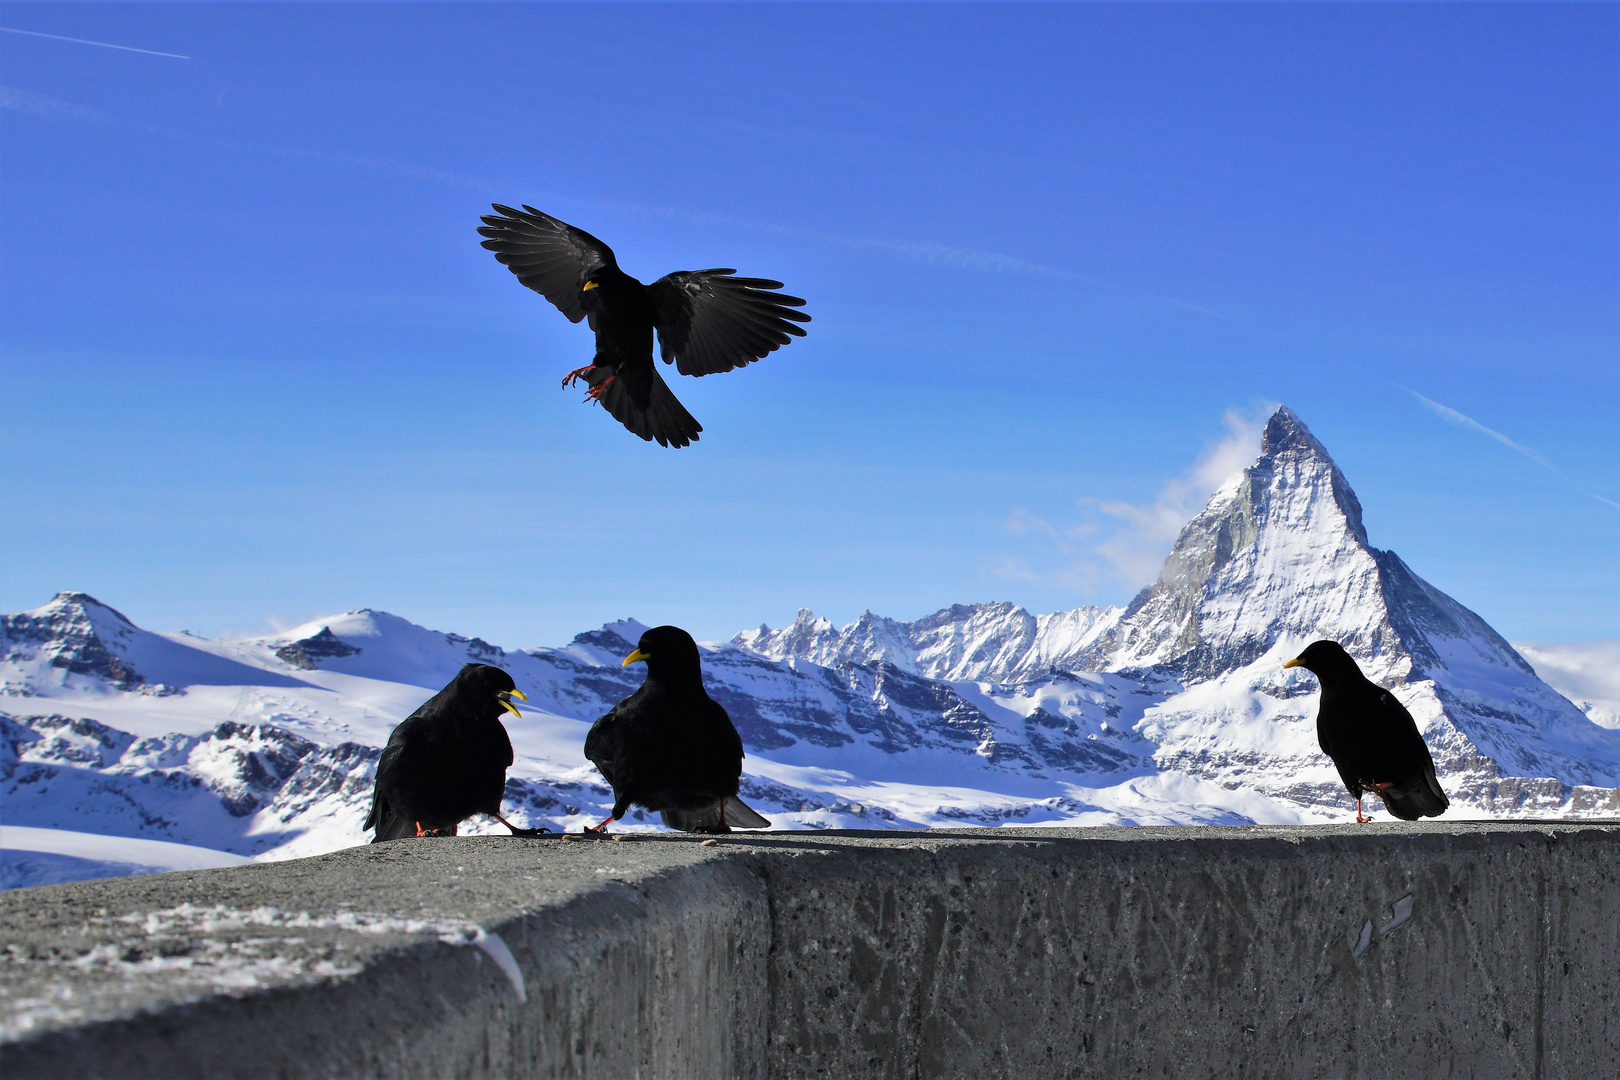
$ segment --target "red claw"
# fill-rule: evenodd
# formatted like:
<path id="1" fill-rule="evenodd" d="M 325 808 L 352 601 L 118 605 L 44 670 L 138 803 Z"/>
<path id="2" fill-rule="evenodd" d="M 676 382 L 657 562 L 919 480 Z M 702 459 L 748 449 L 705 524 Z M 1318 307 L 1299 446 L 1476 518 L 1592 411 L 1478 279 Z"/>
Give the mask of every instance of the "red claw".
<path id="1" fill-rule="evenodd" d="M 562 385 L 565 389 L 575 381 L 584 377 L 586 373 L 594 369 L 595 365 L 591 364 L 571 371 L 565 375 L 562 381 Z"/>

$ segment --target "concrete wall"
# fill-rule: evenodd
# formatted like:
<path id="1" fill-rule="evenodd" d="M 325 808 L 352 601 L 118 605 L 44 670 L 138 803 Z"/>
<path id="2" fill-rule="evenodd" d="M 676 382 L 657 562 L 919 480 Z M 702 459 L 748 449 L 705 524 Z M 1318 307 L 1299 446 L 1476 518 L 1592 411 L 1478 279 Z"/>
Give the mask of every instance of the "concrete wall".
<path id="1" fill-rule="evenodd" d="M 401 841 L 292 863 L 41 888 L 0 895 L 0 928 L 10 956 L 0 980 L 6 1080 L 37 1076 L 1170 1077 L 1620 1077 L 1620 825 L 1458 823 L 1321 828 L 1010 830 L 877 834 L 809 833 L 726 837 L 710 847 L 678 835 L 621 840 L 466 838 Z M 525 1000 L 499 961 L 513 957 Z"/>

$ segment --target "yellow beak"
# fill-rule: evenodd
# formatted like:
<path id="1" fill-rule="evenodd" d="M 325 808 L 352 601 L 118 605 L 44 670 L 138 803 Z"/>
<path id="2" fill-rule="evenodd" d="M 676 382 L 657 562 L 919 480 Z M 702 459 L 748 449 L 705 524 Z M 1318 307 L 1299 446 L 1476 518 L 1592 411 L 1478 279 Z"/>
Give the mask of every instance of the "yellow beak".
<path id="1" fill-rule="evenodd" d="M 1298 666 L 1303 666 L 1302 661 L 1298 658 L 1296 658 L 1287 662 L 1282 666 L 1285 668 L 1292 668 Z"/>
<path id="2" fill-rule="evenodd" d="M 632 663 L 642 661 L 649 659 L 649 656 L 638 648 L 622 661 L 621 667 L 626 666 Z"/>
<path id="3" fill-rule="evenodd" d="M 497 699 L 505 710 L 516 716 L 521 717 L 521 712 L 511 703 L 510 698 L 515 697 L 526 702 L 526 697 L 521 691 L 515 689 L 506 693 L 498 694 Z"/>
<path id="4" fill-rule="evenodd" d="M 516 698 L 521 701 L 527 702 L 526 695 L 521 691 L 515 688 L 510 692 L 510 696 Z"/>
<path id="5" fill-rule="evenodd" d="M 599 283 L 594 281 L 589 281 L 582 286 L 582 291 L 589 291 L 598 287 Z"/>

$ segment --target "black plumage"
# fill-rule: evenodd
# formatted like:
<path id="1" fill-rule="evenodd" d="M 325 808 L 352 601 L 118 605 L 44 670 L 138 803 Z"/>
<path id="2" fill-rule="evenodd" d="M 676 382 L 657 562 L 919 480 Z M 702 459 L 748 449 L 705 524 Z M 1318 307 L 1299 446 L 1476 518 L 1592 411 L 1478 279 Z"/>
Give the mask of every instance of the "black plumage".
<path id="1" fill-rule="evenodd" d="M 1412 822 L 1423 816 L 1439 816 L 1449 807 L 1449 800 L 1439 785 L 1432 757 L 1409 711 L 1388 691 L 1364 677 L 1354 659 L 1337 642 L 1324 639 L 1313 643 L 1284 667 L 1304 667 L 1316 676 L 1322 688 L 1317 717 L 1318 741 L 1323 752 L 1332 759 L 1349 793 L 1356 798 L 1357 821 L 1367 821 L 1360 802 L 1365 792 L 1379 795 L 1392 815 Z"/>
<path id="2" fill-rule="evenodd" d="M 510 699 L 526 700 L 507 672 L 486 664 L 466 664 L 446 687 L 423 704 L 393 730 L 378 762 L 372 806 L 364 827 L 376 830 L 373 842 L 425 835 L 455 835 L 460 822 L 477 814 L 486 814 L 506 825 L 514 835 L 533 836 L 549 829 L 518 829 L 500 815 L 506 771 L 513 761 L 512 745 L 500 718 L 507 711 L 519 716 Z"/>
<path id="3" fill-rule="evenodd" d="M 586 318 L 597 339 L 593 363 L 568 373 L 562 384 L 581 378 L 588 382 L 588 398 L 599 402 L 632 433 L 665 446 L 682 447 L 697 439 L 703 427 L 686 411 L 657 372 L 652 353 L 655 330 L 664 362 L 674 362 L 681 374 L 699 376 L 728 371 L 760 359 L 806 332 L 796 324 L 810 321 L 810 316 L 796 309 L 806 301 L 779 292 L 782 282 L 736 276 L 733 268 L 673 272 L 647 286 L 619 269 L 613 251 L 596 237 L 526 205 L 521 211 L 495 203 L 496 215 L 483 215 L 482 244 L 526 286 L 545 296 L 574 323 Z"/>
<path id="4" fill-rule="evenodd" d="M 602 831 L 614 820 L 622 818 L 633 803 L 661 813 L 666 826 L 692 832 L 729 832 L 731 828 L 767 828 L 770 823 L 737 798 L 744 751 L 740 736 L 723 707 L 709 697 L 702 683 L 700 653 L 691 635 L 676 626 L 662 626 L 646 631 L 624 665 L 644 660 L 649 668 L 644 684 L 594 723 L 586 740 L 584 752 L 613 787 L 615 802 L 611 813 L 594 831 Z"/>

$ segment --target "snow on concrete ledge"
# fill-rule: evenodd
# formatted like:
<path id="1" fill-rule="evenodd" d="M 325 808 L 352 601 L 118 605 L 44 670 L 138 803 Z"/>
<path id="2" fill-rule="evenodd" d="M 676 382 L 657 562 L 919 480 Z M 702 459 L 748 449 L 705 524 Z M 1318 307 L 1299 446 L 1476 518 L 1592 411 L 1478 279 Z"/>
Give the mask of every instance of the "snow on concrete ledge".
<path id="1" fill-rule="evenodd" d="M 0 1049 L 8 1080 L 30 1077 L 577 1076 L 1060 1076 L 1605 1075 L 1620 1056 L 1620 1028 L 1609 1013 L 1620 996 L 1620 823 L 1541 822 L 1299 827 L 1023 829 L 734 836 L 706 844 L 686 835 L 600 839 L 466 837 L 402 841 L 295 861 L 21 889 L 0 896 L 0 925 L 9 955 L 0 984 Z"/>

